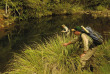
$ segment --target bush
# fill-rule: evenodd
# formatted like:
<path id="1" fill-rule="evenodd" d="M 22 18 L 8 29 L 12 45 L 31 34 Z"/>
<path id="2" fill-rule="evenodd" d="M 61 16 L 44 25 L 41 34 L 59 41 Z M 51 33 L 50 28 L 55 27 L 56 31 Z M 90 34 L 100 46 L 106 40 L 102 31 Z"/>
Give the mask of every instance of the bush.
<path id="1" fill-rule="evenodd" d="M 81 4 L 80 6 L 78 5 L 73 5 L 71 9 L 72 12 L 70 13 L 74 13 L 79 12 L 85 10 L 82 8 L 84 8 Z"/>
<path id="2" fill-rule="evenodd" d="M 108 9 L 107 8 L 101 5 L 100 5 L 96 7 L 96 10 L 100 11 L 104 11 Z"/>

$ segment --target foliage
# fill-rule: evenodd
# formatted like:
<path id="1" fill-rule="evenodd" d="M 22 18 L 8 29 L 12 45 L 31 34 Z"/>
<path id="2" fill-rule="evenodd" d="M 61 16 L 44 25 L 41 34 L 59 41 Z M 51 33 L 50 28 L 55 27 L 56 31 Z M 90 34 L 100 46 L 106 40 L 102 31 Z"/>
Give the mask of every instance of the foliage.
<path id="1" fill-rule="evenodd" d="M 103 6 L 100 5 L 96 7 L 96 10 L 100 11 L 104 11 L 108 9 L 107 8 Z"/>
<path id="2" fill-rule="evenodd" d="M 53 13 L 58 14 L 66 14 L 71 7 L 72 6 L 68 3 L 64 3 L 66 4 L 60 4 L 54 5 L 54 9 L 52 11 Z"/>
<path id="3" fill-rule="evenodd" d="M 84 10 L 84 6 L 80 5 L 73 5 L 71 9 L 72 9 L 73 13 L 76 12 L 83 11 Z"/>
<path id="4" fill-rule="evenodd" d="M 4 7 L 5 2 L 4 1 L 0 1 L 0 8 L 3 9 Z"/>
<path id="5" fill-rule="evenodd" d="M 68 0 L 70 1 L 64 0 L 7 0 L 8 2 L 8 4 L 10 8 L 11 15 L 15 16 L 16 15 L 20 17 L 18 18 L 22 20 L 23 19 L 34 18 L 39 17 L 37 18 L 44 16 L 46 16 L 54 14 L 72 14 L 78 12 L 82 11 L 80 10 L 89 9 L 94 9 L 103 10 L 103 7 L 108 8 L 109 8 L 110 4 L 110 1 L 108 0 L 91 0 L 93 1 L 89 0 Z M 6 0 L 2 0 L 0 3 L 0 7 L 3 8 L 5 8 L 5 4 Z"/>
<path id="6" fill-rule="evenodd" d="M 8 6 L 10 7 L 10 11 L 12 16 L 19 16 L 19 19 L 24 20 L 22 19 L 34 18 L 38 17 L 37 18 L 44 16 L 46 16 L 54 14 L 73 14 L 77 12 L 83 11 L 85 9 L 91 9 L 104 10 L 104 6 L 106 9 L 109 8 L 110 4 L 110 1 L 108 0 L 91 0 L 93 1 L 89 0 L 68 0 L 70 1 L 64 0 L 7 0 L 8 2 Z M 6 8 L 5 7 L 6 0 L 2 0 L 0 3 L 0 7 L 2 8 Z"/>

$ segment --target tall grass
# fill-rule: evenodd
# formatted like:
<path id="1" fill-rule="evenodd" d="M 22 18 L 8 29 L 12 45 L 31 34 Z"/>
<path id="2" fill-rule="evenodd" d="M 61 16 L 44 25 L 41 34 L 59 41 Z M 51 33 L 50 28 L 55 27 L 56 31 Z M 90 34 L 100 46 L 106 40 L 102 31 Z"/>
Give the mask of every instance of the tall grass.
<path id="1" fill-rule="evenodd" d="M 77 74 L 92 74 L 89 69 L 87 69 L 83 71 L 81 69 L 81 65 L 79 61 L 80 57 L 79 59 L 79 54 L 81 54 L 81 51 L 80 53 L 78 42 L 76 44 L 67 46 L 68 47 L 64 47 L 62 44 L 71 40 L 72 38 L 73 37 L 69 37 L 57 35 L 51 38 L 48 39 L 50 40 L 46 40 L 45 43 L 41 44 L 37 44 L 36 43 L 35 48 L 31 48 L 28 46 L 23 50 L 21 54 L 14 53 L 14 58 L 11 62 L 9 66 L 12 66 L 9 68 L 8 69 L 6 73 L 11 74 L 74 74 L 72 73 Z M 104 55 L 105 53 L 109 55 L 106 56 L 110 56 L 107 51 L 108 51 L 110 52 L 109 49 L 108 50 L 104 52 L 102 51 L 106 48 L 104 45 L 97 47 L 99 48 L 96 53 L 92 59 L 97 63 L 94 63 L 94 68 L 96 68 L 96 70 L 100 72 L 100 73 L 104 71 L 107 67 L 103 67 L 103 63 L 106 63 L 107 59 L 104 59 L 103 61 Z M 106 43 L 107 48 L 109 48 L 110 46 L 107 44 Z M 90 62 L 87 63 L 91 64 Z M 90 66 L 86 67 L 89 68 L 89 67 Z M 107 70 L 108 72 L 110 71 L 108 70 Z M 101 52 L 100 50 L 101 48 Z M 102 49 L 103 47 L 103 50 Z M 101 53 L 98 53 L 99 52 Z"/>

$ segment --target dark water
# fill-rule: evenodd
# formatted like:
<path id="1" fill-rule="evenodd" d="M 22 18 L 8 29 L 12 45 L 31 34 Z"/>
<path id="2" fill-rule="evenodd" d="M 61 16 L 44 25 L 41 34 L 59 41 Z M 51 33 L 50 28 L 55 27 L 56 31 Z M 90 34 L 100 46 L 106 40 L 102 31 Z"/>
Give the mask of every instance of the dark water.
<path id="1" fill-rule="evenodd" d="M 54 35 L 58 33 L 61 34 L 62 27 L 60 26 L 63 24 L 64 24 L 70 28 L 70 29 L 73 28 L 78 25 L 90 26 L 91 27 L 95 30 L 99 32 L 103 36 L 105 40 L 110 39 L 110 18 L 108 17 L 93 17 L 90 13 L 89 15 L 83 14 L 85 15 L 74 14 L 76 15 L 60 16 L 46 17 L 39 19 L 29 19 L 31 20 L 17 22 L 15 23 L 16 25 L 13 31 L 6 36 L 2 38 L 1 37 L 0 44 L 0 70 L 1 72 L 6 71 L 4 70 L 8 67 L 6 65 L 11 58 L 14 58 L 12 57 L 13 53 L 11 52 L 15 52 L 19 53 L 19 49 L 20 51 L 26 46 L 24 45 L 28 45 L 32 47 L 33 47 L 32 44 L 36 42 L 41 43 L 48 37 L 54 36 Z"/>

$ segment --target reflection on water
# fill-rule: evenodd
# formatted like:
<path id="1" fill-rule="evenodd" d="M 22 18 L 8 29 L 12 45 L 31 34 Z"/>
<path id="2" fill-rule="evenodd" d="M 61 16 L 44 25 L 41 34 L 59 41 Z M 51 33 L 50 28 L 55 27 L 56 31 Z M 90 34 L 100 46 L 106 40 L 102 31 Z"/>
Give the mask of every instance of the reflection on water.
<path id="1" fill-rule="evenodd" d="M 110 31 L 104 31 L 103 34 L 109 35 L 110 33 Z"/>
<path id="2" fill-rule="evenodd" d="M 77 13 L 77 15 L 61 16 L 46 17 L 39 19 L 33 19 L 26 21 L 21 21 L 18 23 L 16 23 L 16 25 L 13 31 L 7 36 L 3 37 L 0 41 L 0 70 L 4 71 L 4 66 L 10 58 L 9 55 L 11 55 L 10 52 L 14 52 L 19 50 L 23 48 L 25 44 L 27 45 L 31 45 L 35 42 L 41 43 L 40 42 L 45 40 L 43 39 L 54 35 L 57 33 L 59 33 L 60 34 L 62 29 L 61 25 L 64 24 L 70 28 L 70 29 L 73 28 L 78 25 L 90 26 L 91 27 L 100 33 L 101 33 L 101 35 L 105 38 L 103 39 L 107 39 L 110 38 L 110 18 L 106 17 L 100 17 L 94 18 L 91 14 L 87 15 L 86 14 L 82 15 L 78 15 Z"/>

